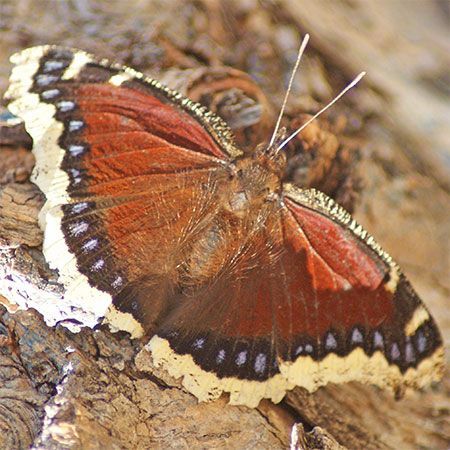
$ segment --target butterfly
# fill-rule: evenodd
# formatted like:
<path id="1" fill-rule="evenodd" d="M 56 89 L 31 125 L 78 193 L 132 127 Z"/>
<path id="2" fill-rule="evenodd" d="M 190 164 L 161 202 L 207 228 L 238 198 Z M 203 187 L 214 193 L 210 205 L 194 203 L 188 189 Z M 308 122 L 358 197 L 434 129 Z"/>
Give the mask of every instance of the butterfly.
<path id="1" fill-rule="evenodd" d="M 183 379 L 184 386 L 200 400 L 213 400 L 225 392 L 230 393 L 230 403 L 255 407 L 263 397 L 279 403 L 287 391 L 298 385 L 312 391 L 330 382 L 339 383 L 353 380 L 396 388 L 406 386 L 421 387 L 441 378 L 443 369 L 443 345 L 436 323 L 395 262 L 343 208 L 319 191 L 282 182 L 286 160 L 278 134 L 246 155 L 237 147 L 227 123 L 206 108 L 134 70 L 96 58 L 82 51 L 52 46 L 38 46 L 23 51 L 10 58 L 14 65 L 6 98 L 10 112 L 22 119 L 33 140 L 36 164 L 31 178 L 47 197 L 39 219 L 44 232 L 43 252 L 50 266 L 57 270 L 65 292 L 60 308 L 61 318 L 70 323 L 93 327 L 100 321 L 113 329 L 128 331 L 133 338 L 146 336 L 154 364 Z"/>

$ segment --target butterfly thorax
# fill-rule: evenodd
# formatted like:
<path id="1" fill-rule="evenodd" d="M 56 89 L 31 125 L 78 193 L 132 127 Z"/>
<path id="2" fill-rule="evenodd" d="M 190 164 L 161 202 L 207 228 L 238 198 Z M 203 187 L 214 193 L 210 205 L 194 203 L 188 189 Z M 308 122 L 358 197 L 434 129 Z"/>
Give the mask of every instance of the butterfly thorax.
<path id="1" fill-rule="evenodd" d="M 250 242 L 250 236 L 259 235 L 267 226 L 268 219 L 273 216 L 279 207 L 276 200 L 280 198 L 279 194 L 282 188 L 281 183 L 281 175 L 284 169 L 285 161 L 284 155 L 276 158 L 264 151 L 257 149 L 253 155 L 237 159 L 231 167 L 226 185 L 220 195 L 221 200 L 217 209 L 216 216 L 195 236 L 191 236 L 191 245 L 184 261 L 180 266 L 183 273 L 181 277 L 185 293 L 188 286 L 197 286 L 210 285 L 214 279 L 227 273 L 231 273 L 231 267 L 242 258 L 249 258 L 247 253 L 260 254 L 253 246 L 248 247 Z M 268 251 L 265 247 L 260 251 Z"/>
<path id="2" fill-rule="evenodd" d="M 272 201 L 281 190 L 281 179 L 285 169 L 286 163 L 286 159 L 284 153 L 280 154 L 266 151 L 263 146 L 258 147 L 253 155 L 237 160 L 230 175 L 231 180 L 230 187 L 227 191 L 224 208 L 233 214 L 239 217 L 243 217 L 253 213 L 257 214 L 264 203 Z"/>

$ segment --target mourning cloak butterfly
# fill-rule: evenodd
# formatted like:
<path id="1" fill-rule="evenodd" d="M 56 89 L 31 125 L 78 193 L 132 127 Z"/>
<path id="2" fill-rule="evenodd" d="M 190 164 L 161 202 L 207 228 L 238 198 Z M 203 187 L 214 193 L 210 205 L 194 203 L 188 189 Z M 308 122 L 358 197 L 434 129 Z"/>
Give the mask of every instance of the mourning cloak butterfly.
<path id="1" fill-rule="evenodd" d="M 420 387 L 440 378 L 443 366 L 442 341 L 435 322 L 399 268 L 367 232 L 338 205 L 321 192 L 281 183 L 285 160 L 283 152 L 274 151 L 279 142 L 259 146 L 247 157 L 235 146 L 229 126 L 205 108 L 129 68 L 101 61 L 82 51 L 43 45 L 14 54 L 10 88 L 6 94 L 11 112 L 23 119 L 34 142 L 35 167 L 32 178 L 48 198 L 39 218 L 45 233 L 43 251 L 50 266 L 57 269 L 71 307 L 66 316 L 82 309 L 87 326 L 102 320 L 114 329 L 128 331 L 134 338 L 147 334 L 154 363 L 183 379 L 185 387 L 201 400 L 217 398 L 223 391 L 231 393 L 230 403 L 256 406 L 263 397 L 277 402 L 296 385 L 312 391 L 329 382 L 358 381 L 393 387 Z"/>

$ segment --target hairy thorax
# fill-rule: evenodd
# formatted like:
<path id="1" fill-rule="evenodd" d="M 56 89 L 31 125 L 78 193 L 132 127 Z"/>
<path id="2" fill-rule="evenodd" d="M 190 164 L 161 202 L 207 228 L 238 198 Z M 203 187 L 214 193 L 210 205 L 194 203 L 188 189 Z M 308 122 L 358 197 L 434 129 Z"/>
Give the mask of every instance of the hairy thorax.
<path id="1" fill-rule="evenodd" d="M 193 245 L 189 250 L 189 255 L 184 264 L 184 283 L 193 286 L 200 286 L 211 283 L 217 276 L 230 276 L 240 259 L 248 258 L 250 254 L 266 249 L 249 248 L 250 243 L 258 242 L 253 238 L 257 233 L 262 233 L 267 225 L 269 219 L 279 207 L 280 200 L 281 178 L 285 162 L 284 155 L 280 157 L 269 156 L 261 152 L 255 152 L 254 156 L 238 159 L 230 170 L 230 180 L 220 194 L 220 201 L 216 214 L 208 225 L 199 234 Z"/>
<path id="2" fill-rule="evenodd" d="M 241 159 L 236 162 L 230 175 L 231 181 L 223 195 L 223 209 L 236 217 L 241 218 L 251 215 L 260 209 L 264 203 L 272 201 L 280 189 L 280 175 L 271 169 L 271 160 L 261 157 L 255 156 Z"/>

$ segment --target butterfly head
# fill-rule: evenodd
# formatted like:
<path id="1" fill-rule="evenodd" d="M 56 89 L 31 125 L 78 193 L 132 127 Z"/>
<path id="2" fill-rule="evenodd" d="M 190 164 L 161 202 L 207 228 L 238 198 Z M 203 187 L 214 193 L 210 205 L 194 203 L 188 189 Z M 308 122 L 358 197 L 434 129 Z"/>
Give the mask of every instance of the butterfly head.
<path id="1" fill-rule="evenodd" d="M 285 152 L 283 150 L 280 145 L 286 138 L 286 128 L 281 128 L 273 140 L 269 143 L 263 143 L 257 146 L 254 158 L 268 171 L 274 174 L 280 178 L 284 176 L 287 161 Z"/>
<path id="2" fill-rule="evenodd" d="M 286 157 L 284 152 L 277 151 L 277 141 L 272 145 L 262 144 L 257 147 L 251 156 L 245 157 L 236 161 L 231 174 L 231 189 L 229 189 L 228 207 L 229 211 L 238 216 L 246 216 L 250 210 L 259 210 L 264 203 L 272 201 L 281 189 L 281 180 L 285 171 L 286 163 Z"/>

